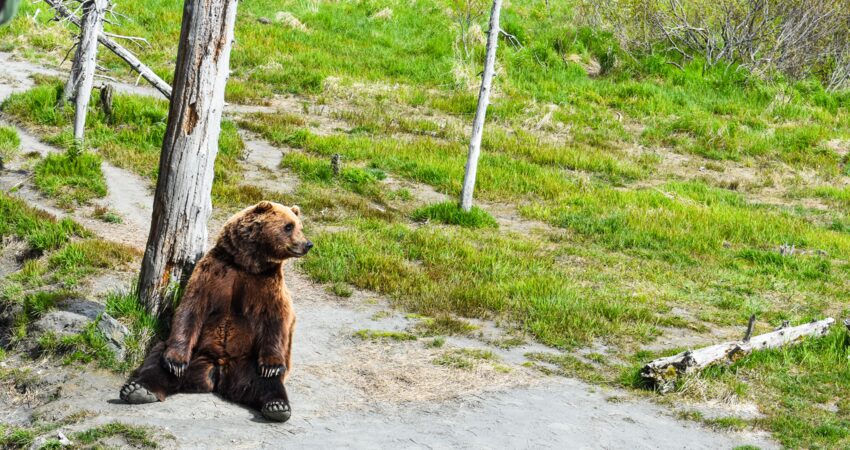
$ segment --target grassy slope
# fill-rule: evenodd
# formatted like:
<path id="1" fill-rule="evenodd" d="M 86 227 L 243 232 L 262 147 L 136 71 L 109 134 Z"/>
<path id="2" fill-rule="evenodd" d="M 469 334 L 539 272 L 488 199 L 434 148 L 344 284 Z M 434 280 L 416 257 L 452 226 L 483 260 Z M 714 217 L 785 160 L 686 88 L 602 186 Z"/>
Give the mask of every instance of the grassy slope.
<path id="1" fill-rule="evenodd" d="M 308 211 L 329 211 L 313 220 L 345 226 L 344 231 L 320 233 L 316 251 L 303 265 L 317 280 L 351 284 L 389 294 L 410 309 L 436 315 L 446 312 L 496 318 L 553 345 L 570 348 L 601 341 L 635 364 L 655 355 L 636 351 L 672 326 L 702 332 L 712 327 L 738 325 L 755 312 L 764 328 L 781 320 L 801 321 L 825 315 L 844 315 L 850 253 L 847 187 L 811 186 L 809 181 L 846 185 L 847 160 L 828 143 L 850 136 L 849 94 L 827 94 L 815 81 L 763 83 L 732 67 L 705 72 L 697 60 L 680 71 L 655 54 L 629 59 L 606 35 L 574 28 L 569 2 L 555 2 L 547 12 L 538 1 L 514 1 L 505 12 L 503 26 L 525 46 L 500 46 L 500 67 L 476 192 L 480 198 L 513 204 L 524 217 L 549 223 L 554 229 L 525 236 L 497 229 L 436 225 L 416 226 L 409 220 L 460 221 L 439 207 L 414 212 L 404 192 L 388 192 L 379 184 L 385 175 L 416 181 L 455 196 L 462 177 L 467 122 L 475 106 L 474 78 L 483 49 L 477 45 L 470 60 L 456 55 L 452 25 L 440 1 L 309 2 L 286 0 L 242 3 L 227 95 L 230 101 L 259 102 L 275 93 L 297 93 L 320 105 L 344 96 L 357 108 L 339 114 L 349 130 L 318 130 L 296 112 L 247 116 L 240 122 L 273 142 L 296 148 L 282 164 L 305 180 L 294 197 Z M 850 410 L 839 400 L 834 419 L 824 422 L 824 409 L 850 387 L 842 368 L 846 365 L 847 341 L 839 334 L 800 348 L 756 356 L 701 376 L 717 396 L 732 394 L 758 402 L 768 417 L 755 424 L 769 428 L 788 446 L 842 446 L 850 444 Z M 121 95 L 116 100 L 117 127 L 106 127 L 93 112 L 91 137 L 107 160 L 153 177 L 164 124 L 163 104 Z M 156 0 L 121 6 L 133 20 L 121 33 L 146 36 L 153 44 L 143 57 L 167 78 L 179 26 L 179 5 Z M 238 185 L 235 159 L 240 149 L 232 126 L 226 126 L 216 185 L 218 204 L 248 203 L 264 196 L 294 200 Z M 67 142 L 66 119 L 50 115 L 53 91 L 44 87 L 4 106 L 6 113 L 45 127 L 56 143 Z M 664 164 L 665 151 L 693 156 L 710 171 L 730 171 L 730 162 L 758 173 L 762 180 L 737 186 L 671 173 Z M 68 41 L 55 25 L 36 26 L 20 19 L 0 32 L 32 55 Z M 782 205 L 760 203 L 759 193 L 771 186 L 773 172 L 792 173 L 799 181 L 782 189 Z M 591 78 L 567 56 L 609 60 L 612 53 L 619 62 L 603 77 Z M 293 12 L 310 32 L 255 22 L 280 10 Z M 338 152 L 348 164 L 341 180 L 331 177 L 323 161 Z M 823 198 L 833 209 L 824 211 L 807 207 L 802 199 Z M 369 18 L 385 6 L 394 10 L 390 21 Z M 776 248 L 793 244 L 802 254 L 781 257 Z M 370 204 L 392 204 L 397 208 L 383 213 Z M 124 67 L 110 56 L 106 65 Z"/>

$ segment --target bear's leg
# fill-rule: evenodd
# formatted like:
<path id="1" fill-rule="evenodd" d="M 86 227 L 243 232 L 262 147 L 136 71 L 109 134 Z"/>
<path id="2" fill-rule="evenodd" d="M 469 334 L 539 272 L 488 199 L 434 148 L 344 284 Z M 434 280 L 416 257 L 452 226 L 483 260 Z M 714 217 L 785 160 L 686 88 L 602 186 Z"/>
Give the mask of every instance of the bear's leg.
<path id="1" fill-rule="evenodd" d="M 212 392 L 215 388 L 217 373 L 217 369 L 210 358 L 203 356 L 198 356 L 191 360 L 186 370 L 186 372 L 181 379 L 182 383 L 180 388 L 180 392 L 193 393 L 205 393 Z"/>
<path id="2" fill-rule="evenodd" d="M 162 366 L 162 355 L 165 349 L 165 343 L 160 342 L 153 347 L 141 366 L 137 369 L 132 377 L 132 381 L 124 385 L 120 392 L 120 398 L 128 403 L 136 404 L 163 401 L 167 396 L 179 391 L 181 380 L 165 370 Z"/>
<path id="3" fill-rule="evenodd" d="M 240 403 L 259 410 L 267 419 L 278 422 L 285 422 L 290 418 L 291 414 L 288 398 L 283 382 L 283 375 L 268 378 L 260 376 L 256 361 L 251 360 L 231 361 L 222 373 L 218 391 L 223 397 L 233 402 Z"/>

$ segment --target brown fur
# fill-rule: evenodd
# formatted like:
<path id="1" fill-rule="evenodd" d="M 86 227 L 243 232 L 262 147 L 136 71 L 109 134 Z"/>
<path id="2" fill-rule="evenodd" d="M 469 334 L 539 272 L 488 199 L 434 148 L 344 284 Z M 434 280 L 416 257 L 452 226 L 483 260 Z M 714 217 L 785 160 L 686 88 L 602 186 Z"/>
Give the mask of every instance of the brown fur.
<path id="1" fill-rule="evenodd" d="M 269 402 L 288 402 L 283 384 L 291 370 L 291 353 L 295 319 L 290 296 L 284 280 L 283 262 L 288 258 L 304 256 L 313 244 L 303 236 L 299 207 L 288 208 L 272 202 L 261 202 L 234 215 L 224 226 L 215 246 L 199 261 L 189 281 L 184 295 L 175 313 L 169 339 L 153 348 L 142 365 L 134 374 L 133 381 L 146 388 L 162 401 L 169 395 L 179 392 L 215 392 L 230 400 L 259 409 Z"/>

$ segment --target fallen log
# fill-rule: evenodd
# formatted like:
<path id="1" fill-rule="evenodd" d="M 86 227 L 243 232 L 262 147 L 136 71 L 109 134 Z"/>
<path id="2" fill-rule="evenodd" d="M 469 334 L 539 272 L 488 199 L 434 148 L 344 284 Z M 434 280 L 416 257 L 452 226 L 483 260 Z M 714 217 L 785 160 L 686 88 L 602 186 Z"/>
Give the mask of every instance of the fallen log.
<path id="1" fill-rule="evenodd" d="M 673 386 L 673 382 L 681 375 L 696 372 L 706 367 L 719 362 L 732 362 L 753 351 L 776 348 L 797 343 L 808 337 L 824 336 L 835 321 L 832 317 L 793 327 L 789 327 L 785 324 L 777 330 L 740 341 L 728 342 L 707 347 L 696 350 L 688 350 L 675 355 L 654 360 L 645 365 L 640 372 L 641 377 L 662 392 L 668 392 Z"/>
<path id="2" fill-rule="evenodd" d="M 127 49 L 111 39 L 103 33 L 99 33 L 97 37 L 99 42 L 127 63 L 131 68 L 137 72 L 168 99 L 170 100 L 172 89 L 170 85 L 164 81 Z M 80 27 L 80 19 L 78 18 L 58 0 L 42 0 L 52 7 L 57 14 L 65 18 L 78 27 Z"/>

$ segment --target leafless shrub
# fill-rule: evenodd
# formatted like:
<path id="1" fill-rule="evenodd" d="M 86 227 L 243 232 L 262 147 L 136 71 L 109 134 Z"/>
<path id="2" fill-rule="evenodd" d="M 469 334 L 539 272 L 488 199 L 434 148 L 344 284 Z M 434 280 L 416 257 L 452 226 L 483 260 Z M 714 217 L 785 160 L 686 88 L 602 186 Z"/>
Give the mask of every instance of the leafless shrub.
<path id="1" fill-rule="evenodd" d="M 610 28 L 626 49 L 652 49 L 661 45 L 689 60 L 699 57 L 704 58 L 707 67 L 721 63 L 736 63 L 758 75 L 780 72 L 794 78 L 802 78 L 813 74 L 821 77 L 831 89 L 847 87 L 850 80 L 850 0 L 583 0 L 583 15 L 590 25 Z"/>
<path id="2" fill-rule="evenodd" d="M 488 2 L 485 0 L 450 0 L 449 14 L 453 21 L 459 28 L 460 33 L 459 40 L 459 44 L 460 48 L 463 52 L 464 57 L 468 59 L 470 56 L 476 40 L 480 39 L 481 30 L 478 27 L 478 21 L 487 11 Z"/>

